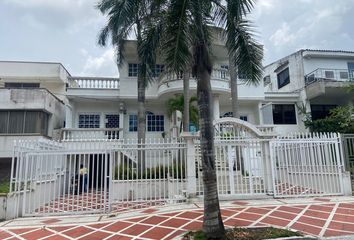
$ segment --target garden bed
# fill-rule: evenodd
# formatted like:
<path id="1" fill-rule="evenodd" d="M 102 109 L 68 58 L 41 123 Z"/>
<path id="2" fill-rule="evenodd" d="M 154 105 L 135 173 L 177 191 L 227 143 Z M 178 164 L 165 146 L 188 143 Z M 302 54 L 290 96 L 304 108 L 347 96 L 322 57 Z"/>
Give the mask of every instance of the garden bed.
<path id="1" fill-rule="evenodd" d="M 226 240 L 233 240 L 235 239 L 240 240 L 255 240 L 272 239 L 292 237 L 296 237 L 291 239 L 297 239 L 298 236 L 300 240 L 303 236 L 300 232 L 295 232 L 284 229 L 280 229 L 271 227 L 260 227 L 258 228 L 235 228 L 226 230 Z M 202 240 L 207 239 L 202 231 L 196 232 L 190 232 L 183 236 L 182 240 Z"/>

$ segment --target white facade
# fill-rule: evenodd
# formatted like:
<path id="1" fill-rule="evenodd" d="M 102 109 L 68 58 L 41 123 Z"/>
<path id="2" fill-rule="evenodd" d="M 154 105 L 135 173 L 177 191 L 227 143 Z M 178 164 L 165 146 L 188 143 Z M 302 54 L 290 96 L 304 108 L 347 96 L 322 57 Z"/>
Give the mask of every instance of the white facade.
<path id="1" fill-rule="evenodd" d="M 264 67 L 264 77 L 265 105 L 262 110 L 263 119 L 262 124 L 275 124 L 277 132 L 283 132 L 306 131 L 305 127 L 302 121 L 304 115 L 301 108 L 305 107 L 307 113 L 311 114 L 313 119 L 324 118 L 332 107 L 339 106 L 352 105 L 354 100 L 354 94 L 347 91 L 346 86 L 354 83 L 354 52 L 342 51 L 312 50 L 301 50 Z M 286 121 L 281 124 L 277 124 L 274 118 L 275 105 L 291 105 L 295 106 L 295 117 L 296 121 L 291 124 L 287 124 Z"/>
<path id="2" fill-rule="evenodd" d="M 59 63 L 25 62 L 0 61 L 0 144 L 0 158 L 9 158 L 12 154 L 14 140 L 32 140 L 40 138 L 53 138 L 56 131 L 64 127 L 65 113 L 65 106 L 68 102 L 66 95 L 66 86 L 70 75 L 64 67 Z"/>
<path id="3" fill-rule="evenodd" d="M 9 125 L 8 121 L 6 130 L 0 128 L 0 158 L 7 158 L 11 156 L 13 140 L 31 138 L 61 138 L 67 140 L 89 140 L 96 136 L 106 137 L 108 139 L 134 139 L 138 136 L 136 131 L 137 99 L 137 77 L 132 72 L 133 66 L 129 71 L 129 64 L 138 64 L 136 50 L 136 43 L 128 40 L 125 59 L 125 63 L 120 67 L 120 78 L 84 77 L 72 77 L 64 67 L 59 63 L 13 62 L 0 62 L 0 113 L 7 114 L 10 120 L 11 110 L 44 112 L 48 118 L 45 132 L 31 133 L 22 132 L 14 133 L 8 131 Z M 353 80 L 354 72 L 351 63 L 354 63 L 354 52 L 301 50 L 269 65 L 264 68 L 265 85 L 249 86 L 239 80 L 239 109 L 241 118 L 255 125 L 269 129 L 274 128 L 277 133 L 300 132 L 306 131 L 299 109 L 303 104 L 309 113 L 314 105 L 342 105 L 353 104 L 354 96 L 345 92 L 344 86 L 348 85 Z M 147 138 L 157 138 L 174 136 L 180 126 L 180 121 L 175 121 L 168 115 L 167 101 L 179 94 L 183 94 L 183 82 L 180 77 L 161 75 L 146 89 L 147 130 L 146 134 Z M 228 61 L 227 52 L 221 41 L 215 41 L 213 48 L 213 59 L 214 67 L 211 79 L 211 84 L 213 92 L 213 110 L 215 119 L 228 114 L 231 110 L 231 100 L 229 76 L 227 70 Z M 190 85 L 191 96 L 196 95 L 196 80 L 191 78 Z M 288 79 L 284 73 L 280 88 L 277 76 L 287 69 L 289 70 Z M 35 89 L 24 86 L 20 89 L 12 83 L 31 84 L 36 84 Z M 161 68 L 164 62 L 158 62 Z M 325 77 L 334 77 L 329 79 Z"/>

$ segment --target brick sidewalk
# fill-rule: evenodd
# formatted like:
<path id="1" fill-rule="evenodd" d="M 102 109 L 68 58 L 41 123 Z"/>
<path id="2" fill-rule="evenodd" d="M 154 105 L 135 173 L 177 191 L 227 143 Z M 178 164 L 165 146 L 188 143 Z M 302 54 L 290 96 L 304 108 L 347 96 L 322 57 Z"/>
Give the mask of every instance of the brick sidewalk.
<path id="1" fill-rule="evenodd" d="M 200 208 L 166 212 L 156 207 L 144 210 L 139 213 L 140 217 L 128 217 L 117 219 L 106 219 L 95 223 L 75 224 L 60 224 L 62 218 L 46 218 L 41 221 L 42 226 L 15 227 L 10 225 L 0 228 L 0 239 L 72 239 L 151 239 L 173 239 L 190 230 L 197 230 L 201 228 L 203 217 L 203 210 Z M 308 235 L 323 237 L 354 235 L 354 198 L 350 201 L 331 202 L 331 199 L 323 198 L 314 203 L 308 204 L 298 204 L 280 203 L 276 205 L 272 204 L 266 205 L 255 204 L 245 201 L 236 201 L 221 208 L 225 226 L 228 227 L 269 226 L 267 225 L 300 231 Z"/>

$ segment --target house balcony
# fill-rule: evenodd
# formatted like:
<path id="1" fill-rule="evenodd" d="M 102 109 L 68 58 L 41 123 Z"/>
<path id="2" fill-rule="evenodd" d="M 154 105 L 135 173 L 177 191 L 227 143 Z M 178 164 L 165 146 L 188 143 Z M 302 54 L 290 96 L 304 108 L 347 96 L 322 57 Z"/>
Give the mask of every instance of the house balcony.
<path id="1" fill-rule="evenodd" d="M 175 73 L 170 75 L 163 75 L 159 82 L 158 89 L 158 96 L 168 95 L 172 95 L 178 93 L 183 93 L 183 82 L 182 75 L 177 76 Z M 213 93 L 230 93 L 230 79 L 228 71 L 223 69 L 213 69 L 211 77 L 211 86 Z M 194 77 L 190 82 L 190 91 L 196 91 L 197 87 L 197 83 Z"/>
<path id="2" fill-rule="evenodd" d="M 349 84 L 354 84 L 354 71 L 348 71 L 348 69 L 329 69 L 319 68 L 305 76 L 305 82 L 307 97 L 311 99 L 317 98 L 325 95 L 330 96 L 344 97 L 348 94 L 346 88 Z"/>
<path id="3" fill-rule="evenodd" d="M 68 98 L 73 99 L 77 97 L 94 98 L 117 99 L 119 96 L 120 83 L 118 78 L 111 78 L 81 77 L 70 77 L 69 79 L 70 83 L 67 89 L 67 94 Z"/>
<path id="4" fill-rule="evenodd" d="M 0 88 L 0 109 L 4 110 L 8 109 L 9 110 L 42 110 L 48 113 L 53 114 L 64 113 L 64 103 L 54 95 L 46 89 L 38 88 L 40 89 L 28 89 L 6 88 Z"/>

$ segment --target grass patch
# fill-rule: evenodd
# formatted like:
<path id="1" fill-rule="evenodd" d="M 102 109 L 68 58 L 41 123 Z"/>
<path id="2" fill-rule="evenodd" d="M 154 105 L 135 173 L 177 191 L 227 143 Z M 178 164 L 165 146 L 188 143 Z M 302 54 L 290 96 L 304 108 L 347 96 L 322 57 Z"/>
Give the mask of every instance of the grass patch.
<path id="1" fill-rule="evenodd" d="M 10 184 L 9 182 L 0 182 L 0 193 L 7 193 L 9 192 L 9 188 Z"/>
<path id="2" fill-rule="evenodd" d="M 271 227 L 262 227 L 258 228 L 235 228 L 226 230 L 226 239 L 229 240 L 254 240 L 271 239 L 282 238 L 287 237 L 302 236 L 302 234 L 298 232 L 293 232 L 288 230 L 275 228 Z M 205 240 L 206 238 L 203 232 L 201 231 L 197 231 L 199 232 L 190 232 L 186 234 L 183 238 L 183 240 L 187 240 L 191 239 L 196 240 Z"/>

